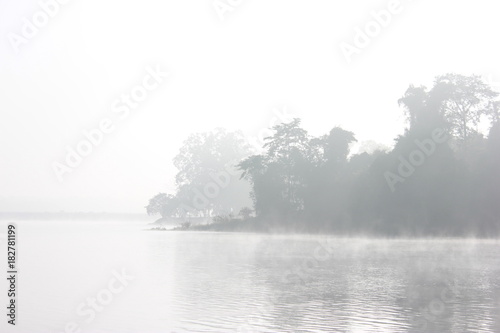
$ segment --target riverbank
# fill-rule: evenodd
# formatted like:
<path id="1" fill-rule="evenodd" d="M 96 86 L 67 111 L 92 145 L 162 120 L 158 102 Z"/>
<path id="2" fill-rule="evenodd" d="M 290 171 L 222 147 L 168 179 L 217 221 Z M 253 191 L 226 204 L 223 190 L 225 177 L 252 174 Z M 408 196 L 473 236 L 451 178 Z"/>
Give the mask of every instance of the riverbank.
<path id="1" fill-rule="evenodd" d="M 246 219 L 235 218 L 233 219 L 221 219 L 210 223 L 195 225 L 188 223 L 184 223 L 171 229 L 160 229 L 167 231 L 200 231 L 223 232 L 241 232 L 271 234 L 326 234 L 339 236 L 356 237 L 362 236 L 371 237 L 408 238 L 436 238 L 476 238 L 487 239 L 498 238 L 500 233 L 489 233 L 479 230 L 462 230 L 458 229 L 438 230 L 422 230 L 406 228 L 404 224 L 394 225 L 386 225 L 377 220 L 368 223 L 361 227 L 356 228 L 356 226 L 347 224 L 339 225 L 334 225 L 326 223 L 312 223 L 301 220 L 289 220 L 284 223 L 282 219 L 268 219 L 251 217 Z"/>

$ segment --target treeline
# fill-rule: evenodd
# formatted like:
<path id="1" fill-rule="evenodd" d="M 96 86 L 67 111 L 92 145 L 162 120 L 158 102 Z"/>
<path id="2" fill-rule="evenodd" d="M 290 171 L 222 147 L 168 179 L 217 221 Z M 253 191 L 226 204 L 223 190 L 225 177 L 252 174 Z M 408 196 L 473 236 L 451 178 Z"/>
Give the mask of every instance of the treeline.
<path id="1" fill-rule="evenodd" d="M 247 222 L 262 226 L 263 221 L 271 229 L 279 230 L 286 229 L 313 232 L 325 231 L 346 234 L 425 235 L 498 235 L 500 224 L 500 129 L 497 94 L 477 76 L 446 74 L 436 78 L 432 88 L 410 86 L 399 102 L 409 123 L 404 134 L 396 138 L 394 148 L 390 151 L 379 150 L 374 152 L 350 155 L 350 146 L 357 141 L 353 133 L 338 127 L 333 128 L 329 133 L 320 137 L 311 137 L 300 125 L 300 119 L 274 126 L 272 136 L 266 138 L 262 153 L 248 156 L 249 150 L 240 134 L 219 131 L 219 137 L 232 136 L 230 140 L 233 145 L 216 144 L 211 152 L 203 139 L 198 136 L 197 147 L 199 153 L 207 155 L 202 160 L 217 158 L 218 163 L 191 163 L 190 159 L 197 159 L 195 149 L 181 149 L 181 154 L 188 155 L 181 168 L 188 169 L 202 165 L 205 181 L 195 182 L 198 196 L 204 193 L 200 188 L 211 182 L 216 183 L 214 175 L 218 175 L 219 184 L 228 184 L 226 188 L 219 187 L 220 196 L 233 186 L 243 190 L 246 186 L 227 170 L 227 176 L 221 177 L 221 164 L 235 160 L 236 155 L 245 156 L 237 164 L 242 180 L 248 180 L 255 218 L 250 216 L 249 208 L 229 202 L 221 205 L 217 197 L 207 199 L 204 213 L 195 207 L 193 197 L 185 196 L 183 212 L 178 209 L 183 186 L 193 182 L 178 175 L 179 192 L 168 200 L 176 208 L 166 214 L 197 215 L 244 215 Z M 154 199 L 147 208 L 150 213 L 159 212 L 153 208 Z M 485 125 L 489 129 L 485 135 L 478 129 Z"/>

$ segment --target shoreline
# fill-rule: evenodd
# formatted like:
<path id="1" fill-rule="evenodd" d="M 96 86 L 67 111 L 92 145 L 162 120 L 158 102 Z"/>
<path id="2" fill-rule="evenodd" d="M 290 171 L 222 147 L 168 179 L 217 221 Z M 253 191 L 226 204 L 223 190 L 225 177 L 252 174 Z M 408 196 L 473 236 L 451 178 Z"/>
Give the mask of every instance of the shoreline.
<path id="1" fill-rule="evenodd" d="M 306 222 L 302 222 L 294 221 L 287 224 L 272 222 L 268 220 L 253 217 L 246 219 L 233 219 L 223 222 L 213 222 L 206 224 L 191 225 L 184 223 L 184 225 L 178 225 L 171 228 L 166 228 L 160 223 L 153 222 L 149 225 L 156 225 L 156 228 L 146 229 L 146 231 L 176 231 L 180 232 L 185 231 L 225 232 L 236 233 L 247 233 L 267 235 L 317 235 L 332 236 L 344 238 L 363 238 L 372 237 L 390 239 L 470 239 L 493 240 L 499 239 L 500 234 L 493 234 L 489 235 L 483 232 L 474 231 L 466 232 L 456 230 L 455 232 L 444 232 L 442 231 L 434 233 L 420 231 L 412 232 L 402 229 L 391 232 L 385 232 L 382 230 L 373 229 L 369 230 L 333 230 L 333 228 L 311 228 L 311 225 Z"/>

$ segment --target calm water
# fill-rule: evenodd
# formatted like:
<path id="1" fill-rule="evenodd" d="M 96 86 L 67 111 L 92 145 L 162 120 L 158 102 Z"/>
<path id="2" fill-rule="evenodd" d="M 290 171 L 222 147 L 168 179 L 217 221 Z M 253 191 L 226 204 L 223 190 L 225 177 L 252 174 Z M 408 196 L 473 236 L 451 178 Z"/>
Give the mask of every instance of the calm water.
<path id="1" fill-rule="evenodd" d="M 299 236 L 190 232 L 163 232 L 141 231 L 146 225 L 135 222 L 45 222 L 28 221 L 19 223 L 19 307 L 18 324 L 14 330 L 1 323 L 2 331 L 17 332 L 93 332 L 500 332 L 500 242 L 465 240 L 383 240 L 327 238 L 318 236 Z M 120 285 L 113 276 L 119 271 L 134 277 Z M 1 232 L 5 233 L 7 223 L 1 222 Z M 87 304 L 96 298 L 96 308 Z M 5 295 L 6 285 L 3 281 L 1 294 Z M 3 237 L 1 247 L 6 245 Z"/>

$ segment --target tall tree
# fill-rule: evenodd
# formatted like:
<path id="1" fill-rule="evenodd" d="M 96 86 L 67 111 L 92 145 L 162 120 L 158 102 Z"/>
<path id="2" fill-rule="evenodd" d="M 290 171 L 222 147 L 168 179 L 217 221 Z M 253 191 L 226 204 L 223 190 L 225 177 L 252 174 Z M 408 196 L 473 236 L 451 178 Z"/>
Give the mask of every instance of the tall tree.
<path id="1" fill-rule="evenodd" d="M 303 173 L 309 149 L 309 138 L 307 132 L 300 127 L 300 119 L 294 118 L 291 122 L 279 124 L 273 127 L 274 133 L 272 136 L 265 138 L 266 143 L 263 145 L 267 150 L 267 163 L 271 165 L 271 170 L 278 167 L 281 171 L 281 179 L 283 187 L 282 196 L 284 202 L 288 209 L 295 211 L 303 209 L 303 199 L 300 192 L 303 185 Z"/>
<path id="2" fill-rule="evenodd" d="M 440 109 L 444 117 L 447 121 L 451 131 L 456 137 L 461 148 L 466 149 L 468 144 L 477 137 L 478 129 L 477 128 L 482 116 L 492 116 L 495 111 L 495 98 L 498 97 L 498 93 L 492 90 L 490 86 L 483 82 L 480 76 L 475 75 L 467 76 L 456 74 L 446 74 L 437 77 L 433 88 L 429 94 L 431 99 L 439 104 Z"/>
<path id="3" fill-rule="evenodd" d="M 300 127 L 300 119 L 296 118 L 290 122 L 279 124 L 273 127 L 273 135 L 266 137 L 264 146 L 265 154 L 252 156 L 244 160 L 238 166 L 243 172 L 242 177 L 249 179 L 253 186 L 253 198 L 257 214 L 268 214 L 272 212 L 285 215 L 303 209 L 303 196 L 302 189 L 304 185 L 303 178 L 309 150 L 309 139 L 306 131 Z"/>

